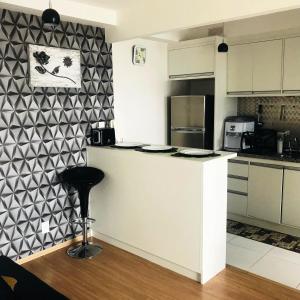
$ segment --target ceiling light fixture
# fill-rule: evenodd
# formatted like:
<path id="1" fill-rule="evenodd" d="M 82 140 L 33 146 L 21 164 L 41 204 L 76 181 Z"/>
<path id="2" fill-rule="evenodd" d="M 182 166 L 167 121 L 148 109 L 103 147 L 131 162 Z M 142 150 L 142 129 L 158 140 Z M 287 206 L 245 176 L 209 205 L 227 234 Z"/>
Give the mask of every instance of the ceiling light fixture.
<path id="1" fill-rule="evenodd" d="M 223 42 L 218 45 L 218 52 L 222 53 L 226 53 L 228 52 L 228 48 L 229 48 L 227 43 L 224 42 L 224 23 L 223 25 Z"/>
<path id="2" fill-rule="evenodd" d="M 227 53 L 228 51 L 228 44 L 224 42 L 224 38 L 223 41 L 223 42 L 218 45 L 218 52 L 223 53 Z"/>
<path id="3" fill-rule="evenodd" d="M 49 0 L 49 8 L 43 11 L 42 18 L 43 24 L 48 27 L 56 27 L 60 22 L 60 16 L 56 10 L 52 9 L 51 0 Z"/>

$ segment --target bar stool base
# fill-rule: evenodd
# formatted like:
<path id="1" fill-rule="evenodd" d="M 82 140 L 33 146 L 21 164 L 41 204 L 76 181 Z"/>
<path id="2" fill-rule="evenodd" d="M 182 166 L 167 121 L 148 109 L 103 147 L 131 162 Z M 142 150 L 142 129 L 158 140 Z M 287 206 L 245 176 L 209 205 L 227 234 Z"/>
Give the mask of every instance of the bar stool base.
<path id="1" fill-rule="evenodd" d="M 70 247 L 67 251 L 68 256 L 79 259 L 90 259 L 94 257 L 102 251 L 102 247 L 99 245 L 91 243 L 84 245 L 81 242 L 80 244 L 76 244 Z"/>

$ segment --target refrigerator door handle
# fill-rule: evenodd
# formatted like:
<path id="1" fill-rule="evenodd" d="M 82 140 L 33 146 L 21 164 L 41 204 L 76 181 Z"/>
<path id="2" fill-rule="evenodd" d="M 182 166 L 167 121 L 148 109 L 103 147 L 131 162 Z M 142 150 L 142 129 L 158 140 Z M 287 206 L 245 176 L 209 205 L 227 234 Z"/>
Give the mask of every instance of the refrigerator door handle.
<path id="1" fill-rule="evenodd" d="M 176 132 L 179 133 L 197 133 L 197 134 L 201 133 L 205 133 L 205 128 L 200 128 L 184 127 L 172 127 L 171 130 Z"/>

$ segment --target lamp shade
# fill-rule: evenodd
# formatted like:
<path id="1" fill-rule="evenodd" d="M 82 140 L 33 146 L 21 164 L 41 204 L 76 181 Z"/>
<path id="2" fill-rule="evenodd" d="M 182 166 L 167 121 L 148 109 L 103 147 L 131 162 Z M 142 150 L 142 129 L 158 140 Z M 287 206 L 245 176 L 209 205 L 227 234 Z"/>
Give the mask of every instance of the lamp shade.
<path id="1" fill-rule="evenodd" d="M 218 47 L 218 52 L 225 53 L 229 52 L 228 51 L 228 44 L 224 42 L 223 42 L 219 44 Z"/>
<path id="2" fill-rule="evenodd" d="M 44 24 L 44 25 L 49 26 L 55 27 L 56 26 L 60 23 L 60 17 L 57 11 L 51 8 L 49 8 L 45 10 L 42 15 L 42 20 Z"/>

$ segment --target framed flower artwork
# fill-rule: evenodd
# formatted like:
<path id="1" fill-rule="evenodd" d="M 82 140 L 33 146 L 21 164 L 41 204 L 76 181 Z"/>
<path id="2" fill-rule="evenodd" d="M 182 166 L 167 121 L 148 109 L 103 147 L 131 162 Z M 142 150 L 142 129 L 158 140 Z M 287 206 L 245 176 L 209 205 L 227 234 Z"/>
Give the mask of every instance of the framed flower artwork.
<path id="1" fill-rule="evenodd" d="M 146 62 L 146 48 L 139 46 L 135 45 L 134 47 L 133 45 L 133 56 L 132 58 L 133 64 L 138 65 L 144 65 Z"/>
<path id="2" fill-rule="evenodd" d="M 33 87 L 57 87 L 80 88 L 81 86 L 80 52 L 81 51 L 61 48 L 49 47 L 34 45 L 29 45 L 29 53 L 30 75 L 30 85 Z"/>

